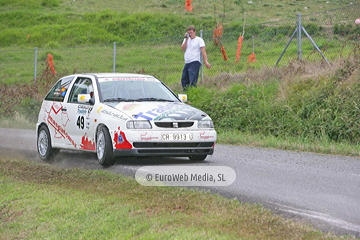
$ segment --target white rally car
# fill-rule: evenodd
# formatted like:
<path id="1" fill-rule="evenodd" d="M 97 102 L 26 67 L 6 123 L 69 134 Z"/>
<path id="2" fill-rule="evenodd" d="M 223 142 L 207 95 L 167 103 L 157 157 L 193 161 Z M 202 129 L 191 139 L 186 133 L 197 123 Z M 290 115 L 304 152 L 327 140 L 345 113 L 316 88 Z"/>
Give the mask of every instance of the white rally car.
<path id="1" fill-rule="evenodd" d="M 51 159 L 61 149 L 80 150 L 96 152 L 98 160 L 101 165 L 113 165 L 116 157 L 136 157 L 140 156 L 169 157 L 187 157 L 191 160 L 200 161 L 213 154 L 217 135 L 210 117 L 205 113 L 185 103 L 187 96 L 182 94 L 176 95 L 166 86 L 161 81 L 150 75 L 110 73 L 103 73 L 99 74 L 77 74 L 63 77 L 57 82 L 44 99 L 39 113 L 37 125 L 37 147 L 40 158 L 46 161 Z"/>

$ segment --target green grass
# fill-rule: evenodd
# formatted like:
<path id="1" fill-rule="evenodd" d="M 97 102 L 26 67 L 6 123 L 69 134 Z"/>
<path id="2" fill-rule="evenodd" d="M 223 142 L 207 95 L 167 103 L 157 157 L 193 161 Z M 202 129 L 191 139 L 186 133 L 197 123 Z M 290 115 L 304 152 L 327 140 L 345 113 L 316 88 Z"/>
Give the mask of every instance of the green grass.
<path id="1" fill-rule="evenodd" d="M 38 0 L 29 1 L 25 0 L 17 0 L 15 1 L 3 1 L 0 6 L 2 11 L 31 9 L 34 11 L 44 11 L 50 13 L 72 13 L 81 14 L 106 10 L 114 10 L 118 12 L 126 12 L 130 13 L 145 12 L 153 13 L 157 14 L 162 13 L 169 13 L 185 17 L 195 17 L 204 20 L 208 19 L 222 21 L 225 23 L 230 23 L 240 21 L 243 16 L 242 13 L 246 12 L 248 16 L 247 19 L 248 24 L 272 21 L 285 18 L 292 17 L 294 13 L 300 12 L 303 14 L 308 14 L 346 6 L 355 1 L 349 0 L 336 0 L 330 1 L 320 0 L 316 1 L 310 0 L 305 0 L 301 1 L 297 0 L 290 1 L 282 0 L 244 1 L 246 0 L 199 0 L 193 1 L 193 12 L 187 12 L 185 9 L 185 0 L 166 0 L 162 1 L 152 0 L 123 0 L 120 2 L 116 0 L 97 1 L 91 0 L 78 0 L 74 1 L 66 0 L 52 0 L 53 4 L 43 4 L 50 1 Z M 247 2 L 253 2 L 252 4 Z"/>
<path id="2" fill-rule="evenodd" d="M 23 115 L 19 115 L 21 114 L 17 113 L 11 118 L 0 118 L 0 127 L 3 128 L 7 128 L 26 129 L 35 129 L 36 123 L 32 122 L 34 121 L 30 121 Z"/>
<path id="3" fill-rule="evenodd" d="M 236 200 L 226 199 L 206 192 L 172 187 L 146 187 L 139 184 L 132 178 L 101 171 L 89 171 L 74 169 L 66 170 L 18 159 L 14 160 L 0 158 L 0 239 L 7 239 L 241 239 L 341 239 L 331 234 L 324 234 L 309 227 L 277 216 L 258 205 L 242 204 Z"/>
<path id="4" fill-rule="evenodd" d="M 260 69 L 264 66 L 274 66 L 295 27 L 296 13 L 294 7 L 308 6 L 308 9 L 300 9 L 303 14 L 307 14 L 350 5 L 350 1 L 332 1 L 328 3 L 321 1 L 295 1 L 291 2 L 285 1 L 253 1 L 252 5 L 244 1 L 211 1 L 199 0 L 193 3 L 196 11 L 188 13 L 184 10 L 183 1 L 165 1 L 161 3 L 155 0 L 141 1 L 123 1 L 121 5 L 109 0 L 100 2 L 94 1 L 61 1 L 53 0 L 51 4 L 44 0 L 23 1 L 4 1 L 0 6 L 0 73 L 0 81 L 8 84 L 19 83 L 32 83 L 34 79 L 34 49 L 38 46 L 37 69 L 37 76 L 41 75 L 46 66 L 46 57 L 49 52 L 54 56 L 55 67 L 58 73 L 56 77 L 75 72 L 111 72 L 113 68 L 113 43 L 117 41 L 116 72 L 138 72 L 143 70 L 148 74 L 156 75 L 169 85 L 178 83 L 183 63 L 183 57 L 179 47 L 184 29 L 192 23 L 200 30 L 204 30 L 204 37 L 210 62 L 214 68 L 205 71 L 206 76 L 213 77 L 224 72 L 230 73 L 243 72 L 254 69 Z M 342 14 L 343 10 L 339 9 L 333 12 L 303 16 L 303 24 L 330 61 L 349 55 L 353 50 L 357 39 L 349 39 L 353 33 L 348 33 L 349 27 L 336 27 L 338 35 L 333 35 L 335 23 L 354 24 L 357 8 L 347 8 L 346 14 Z M 212 33 L 216 22 L 221 20 L 224 24 L 224 32 L 221 40 L 227 52 L 228 61 L 223 60 L 219 46 L 213 46 Z M 242 4 L 248 13 L 240 63 L 234 64 L 237 45 L 237 39 L 242 32 L 243 19 Z M 308 61 L 321 61 L 321 56 L 315 50 L 309 40 L 303 39 L 303 58 Z M 298 58 L 295 38 L 278 66 L 286 66 L 289 61 Z M 288 12 L 292 17 L 273 23 L 268 22 L 279 19 L 279 12 Z M 247 64 L 247 57 L 254 51 L 257 57 L 256 63 Z M 217 15 L 224 13 L 225 8 L 225 18 L 218 19 Z M 265 19 L 257 18 L 257 14 L 262 14 Z M 342 36 L 341 30 L 347 32 L 347 36 Z M 360 31 L 354 27 L 350 27 L 351 31 Z M 208 18 L 201 17 L 203 12 L 207 14 Z M 282 5 L 281 10 L 273 6 Z"/>
<path id="5" fill-rule="evenodd" d="M 241 146 L 270 148 L 295 151 L 308 152 L 337 155 L 348 156 L 353 156 L 357 157 L 360 156 L 360 144 L 354 144 L 343 142 L 335 142 L 330 140 L 326 138 L 321 139 L 301 137 L 284 137 L 266 136 L 259 134 L 246 133 L 238 131 L 221 131 L 218 135 L 218 139 L 217 143 L 222 144 L 228 144 Z"/>
<path id="6" fill-rule="evenodd" d="M 128 72 L 133 73 L 140 72 L 156 76 L 168 85 L 179 84 L 179 80 L 183 65 L 183 54 L 179 47 L 180 43 L 178 40 L 177 44 L 161 43 L 155 41 L 151 41 L 143 43 L 127 43 L 117 44 L 116 59 L 116 65 L 115 70 L 118 72 Z M 45 70 L 47 54 L 51 53 L 54 57 L 55 70 L 57 71 L 56 78 L 72 73 L 93 72 L 113 72 L 113 44 L 87 46 L 71 48 L 39 48 L 37 55 L 37 76 L 41 78 L 41 73 Z M 224 62 L 219 47 L 213 46 L 212 42 L 209 38 L 207 49 L 209 60 L 213 67 L 204 71 L 206 77 L 214 77 L 224 72 L 231 73 L 244 72 L 255 69 L 259 70 L 265 66 L 273 67 L 287 43 L 288 39 L 284 39 L 274 42 L 255 42 L 256 46 L 255 50 L 257 62 L 247 64 L 247 58 L 252 52 L 252 40 L 244 41 L 240 63 L 235 63 L 236 45 L 236 41 L 230 42 L 224 42 L 229 60 Z M 2 70 L 0 82 L 9 84 L 18 83 L 34 83 L 34 58 L 35 50 L 25 50 L 13 51 L 9 50 L 2 52 L 0 69 Z M 325 55 L 329 61 L 333 61 L 338 60 L 340 56 L 347 56 L 353 52 L 353 47 L 350 43 L 344 48 L 340 49 L 339 45 L 333 45 L 333 47 L 328 47 Z M 320 61 L 322 59 L 320 54 L 314 50 L 312 45 L 309 41 L 303 40 L 303 59 L 310 62 Z M 290 60 L 296 59 L 297 54 L 296 41 L 293 41 L 278 65 L 280 67 L 286 66 Z M 322 38 L 318 38 L 318 42 L 326 41 Z M 332 41 L 327 41 L 328 46 L 337 39 Z"/>

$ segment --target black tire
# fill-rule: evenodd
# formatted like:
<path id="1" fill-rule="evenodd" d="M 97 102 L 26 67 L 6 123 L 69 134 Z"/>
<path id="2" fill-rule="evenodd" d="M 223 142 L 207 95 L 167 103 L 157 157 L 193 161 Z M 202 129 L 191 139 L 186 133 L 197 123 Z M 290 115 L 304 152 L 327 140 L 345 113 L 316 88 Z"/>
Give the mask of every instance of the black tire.
<path id="1" fill-rule="evenodd" d="M 97 131 L 96 146 L 96 151 L 98 160 L 101 165 L 105 166 L 109 166 L 115 164 L 115 160 L 113 156 L 113 147 L 110 135 L 108 129 L 104 126 L 100 126 Z"/>
<path id="2" fill-rule="evenodd" d="M 189 159 L 192 161 L 204 161 L 206 159 L 207 155 L 197 155 L 195 156 L 189 156 Z"/>
<path id="3" fill-rule="evenodd" d="M 47 127 L 48 126 L 43 125 L 39 128 L 37 136 L 37 148 L 40 159 L 41 159 L 44 161 L 49 161 L 53 160 L 54 155 L 60 151 L 57 149 L 53 149 L 52 146 L 51 140 L 50 133 Z"/>

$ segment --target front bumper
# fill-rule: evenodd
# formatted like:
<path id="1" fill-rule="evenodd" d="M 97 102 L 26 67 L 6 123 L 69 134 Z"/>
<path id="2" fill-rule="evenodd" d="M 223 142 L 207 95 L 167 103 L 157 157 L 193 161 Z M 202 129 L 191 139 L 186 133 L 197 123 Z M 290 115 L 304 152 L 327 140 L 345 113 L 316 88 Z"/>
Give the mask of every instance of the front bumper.
<path id="1" fill-rule="evenodd" d="M 165 143 L 159 142 L 137 142 L 133 143 L 134 148 L 130 149 L 114 149 L 114 156 L 117 157 L 143 156 L 160 157 L 181 157 L 205 155 L 213 155 L 215 142 L 204 142 L 182 143 L 173 143 L 169 142 Z"/>

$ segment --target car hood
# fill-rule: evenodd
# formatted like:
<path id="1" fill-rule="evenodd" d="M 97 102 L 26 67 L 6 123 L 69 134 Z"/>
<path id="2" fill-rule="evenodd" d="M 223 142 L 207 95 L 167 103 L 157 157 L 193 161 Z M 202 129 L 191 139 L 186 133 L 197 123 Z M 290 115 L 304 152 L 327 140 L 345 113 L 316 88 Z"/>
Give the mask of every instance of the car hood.
<path id="1" fill-rule="evenodd" d="M 106 103 L 106 105 L 110 106 L 120 111 L 133 118 L 133 119 L 142 120 L 167 121 L 182 120 L 210 120 L 210 118 L 207 114 L 202 111 L 191 106 L 180 102 L 123 102 L 119 103 Z"/>

